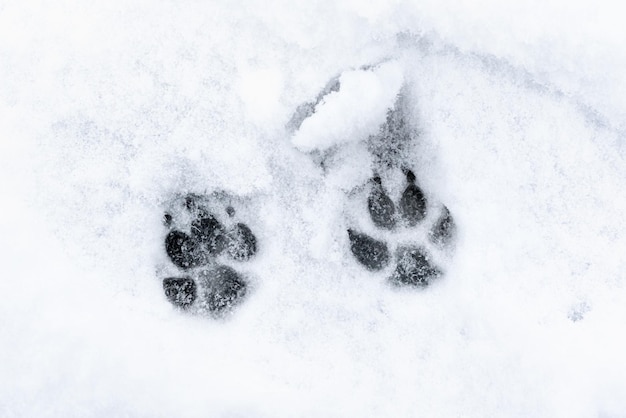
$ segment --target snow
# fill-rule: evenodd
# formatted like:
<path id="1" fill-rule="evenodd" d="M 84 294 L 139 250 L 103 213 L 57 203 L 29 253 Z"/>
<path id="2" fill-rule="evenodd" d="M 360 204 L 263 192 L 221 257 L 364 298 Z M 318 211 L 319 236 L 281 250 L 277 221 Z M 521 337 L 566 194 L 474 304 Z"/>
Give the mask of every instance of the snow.
<path id="1" fill-rule="evenodd" d="M 0 417 L 203 416 L 464 416 L 626 417 L 626 337 L 625 252 L 626 248 L 624 136 L 626 56 L 618 5 L 612 2 L 382 1 L 275 1 L 91 2 L 0 2 L 0 190 L 3 200 L 0 222 L 0 359 Z M 345 230 L 350 217 L 344 206 L 346 192 L 369 177 L 370 162 L 355 140 L 376 128 L 404 79 L 410 81 L 421 142 L 414 155 L 419 185 L 449 207 L 458 224 L 459 238 L 444 279 L 424 291 L 391 289 L 378 275 L 364 271 L 350 258 Z M 157 269 L 164 261 L 162 211 L 174 194 L 224 189 L 243 197 L 260 241 L 260 254 L 240 269 L 252 279 L 254 292 L 228 319 L 216 320 L 182 314 L 165 301 Z M 317 113 L 292 136 L 284 129 L 298 105 L 314 100 L 330 79 L 339 76 L 343 88 L 326 96 Z M 315 164 L 310 151 L 340 147 L 326 175 Z"/>
<path id="2" fill-rule="evenodd" d="M 323 150 L 349 142 L 358 141 L 378 133 L 379 127 L 384 123 L 389 109 L 393 108 L 403 83 L 402 70 L 399 64 L 394 62 L 387 62 L 376 68 L 343 72 L 338 80 L 342 88 L 338 91 L 331 92 L 323 97 L 321 102 L 315 106 L 315 113 L 304 121 L 292 137 L 292 144 L 302 151 Z"/>

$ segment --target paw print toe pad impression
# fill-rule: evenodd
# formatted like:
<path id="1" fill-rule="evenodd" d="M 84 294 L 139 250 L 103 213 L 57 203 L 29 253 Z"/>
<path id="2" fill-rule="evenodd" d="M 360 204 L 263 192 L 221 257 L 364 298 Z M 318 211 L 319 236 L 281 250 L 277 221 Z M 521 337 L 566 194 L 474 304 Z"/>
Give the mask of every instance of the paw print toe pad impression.
<path id="1" fill-rule="evenodd" d="M 395 213 L 396 212 L 394 203 L 383 188 L 380 177 L 376 176 L 372 179 L 372 189 L 368 199 L 368 208 L 372 221 L 377 227 L 390 230 L 394 228 L 396 224 Z"/>
<path id="2" fill-rule="evenodd" d="M 197 294 L 195 282 L 190 278 L 186 277 L 182 278 L 165 278 L 163 281 L 163 286 L 166 297 L 171 303 L 178 307 L 185 309 L 192 305 L 196 299 Z"/>
<path id="3" fill-rule="evenodd" d="M 420 188 L 415 183 L 415 176 L 411 171 L 407 171 L 407 178 L 408 184 L 403 193 L 399 203 L 400 213 L 409 226 L 415 226 L 426 217 L 426 207 L 427 203 L 424 195 Z"/>
<path id="4" fill-rule="evenodd" d="M 355 258 L 364 266 L 370 270 L 380 270 L 388 265 L 390 257 L 389 251 L 387 245 L 382 241 L 375 240 L 367 235 L 356 232 L 351 229 L 348 229 L 351 251 Z"/>
<path id="5" fill-rule="evenodd" d="M 165 242 L 166 252 L 173 264 L 183 269 L 187 269 L 199 266 L 206 263 L 206 257 L 197 241 L 187 234 L 177 230 L 173 230 L 166 237 Z"/>

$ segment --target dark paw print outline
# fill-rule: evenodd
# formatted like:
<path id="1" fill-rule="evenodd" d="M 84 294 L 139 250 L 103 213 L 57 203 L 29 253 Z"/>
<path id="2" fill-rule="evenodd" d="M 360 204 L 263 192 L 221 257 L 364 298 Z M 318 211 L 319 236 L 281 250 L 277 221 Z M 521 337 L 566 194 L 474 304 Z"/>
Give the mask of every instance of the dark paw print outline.
<path id="1" fill-rule="evenodd" d="M 434 262 L 430 253 L 425 246 L 413 244 L 399 244 L 394 252 L 390 250 L 390 240 L 380 240 L 349 227 L 347 231 L 351 253 L 358 262 L 368 270 L 376 272 L 386 269 L 392 261 L 392 253 L 395 257 L 396 268 L 388 279 L 392 285 L 399 286 L 425 287 L 444 273 Z M 406 185 L 397 205 L 390 198 L 379 175 L 374 175 L 369 182 L 370 190 L 367 199 L 368 212 L 373 225 L 380 231 L 384 231 L 392 237 L 399 228 L 413 229 L 426 220 L 428 206 L 426 196 L 417 184 L 414 172 L 405 168 Z M 456 228 L 451 214 L 447 207 L 443 206 L 439 217 L 428 231 L 428 238 L 434 246 L 441 249 L 449 247 L 452 243 Z"/>
<path id="2" fill-rule="evenodd" d="M 347 229 L 350 250 L 355 259 L 369 271 L 378 272 L 385 270 L 395 257 L 395 269 L 387 279 L 392 285 L 399 286 L 426 287 L 435 279 L 443 275 L 443 269 L 436 264 L 433 252 L 445 253 L 452 248 L 456 231 L 456 226 L 451 213 L 445 205 L 440 205 L 440 215 L 428 230 L 427 237 L 419 236 L 423 229 L 421 224 L 427 222 L 429 206 L 426 195 L 418 185 L 414 172 L 406 167 L 410 164 L 410 150 L 418 141 L 419 133 L 412 130 L 408 120 L 410 90 L 406 84 L 400 90 L 393 108 L 388 109 L 387 117 L 379 132 L 363 140 L 380 170 L 389 172 L 401 168 L 404 174 L 406 184 L 397 205 L 389 196 L 379 175 L 375 173 L 367 184 L 369 191 L 367 202 L 369 216 L 376 231 L 373 235 L 388 235 L 385 239 L 377 239 L 353 226 Z M 323 103 L 326 96 L 341 91 L 340 76 L 331 79 L 314 101 L 300 105 L 287 125 L 289 132 L 296 132 L 307 118 L 314 117 L 319 105 Z M 332 160 L 332 155 L 336 148 L 325 151 L 310 154 L 325 171 L 327 160 Z M 390 249 L 398 239 L 406 234 L 400 233 L 399 229 L 411 231 L 413 236 L 408 242 L 395 245 L 395 252 Z M 359 71 L 375 71 L 378 65 L 361 67 Z M 430 242 L 427 246 L 426 239 Z M 416 244 L 420 240 L 422 244 Z"/>
<path id="3" fill-rule="evenodd" d="M 248 292 L 249 287 L 248 280 L 234 268 L 224 262 L 246 262 L 257 253 L 257 238 L 248 225 L 238 220 L 231 198 L 221 192 L 212 195 L 204 196 L 192 194 L 187 195 L 177 210 L 180 220 L 175 219 L 170 210 L 164 214 L 164 223 L 168 229 L 164 242 L 165 251 L 170 262 L 185 274 L 163 278 L 163 288 L 167 299 L 175 306 L 183 310 L 192 310 L 198 313 L 208 313 L 214 316 L 222 316 L 242 301 Z"/>

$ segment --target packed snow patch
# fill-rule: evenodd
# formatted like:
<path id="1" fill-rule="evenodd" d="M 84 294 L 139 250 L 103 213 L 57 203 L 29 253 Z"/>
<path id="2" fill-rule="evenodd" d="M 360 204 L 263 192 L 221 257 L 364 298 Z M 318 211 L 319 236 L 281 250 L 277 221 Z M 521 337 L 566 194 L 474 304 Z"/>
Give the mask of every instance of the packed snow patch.
<path id="1" fill-rule="evenodd" d="M 392 108 L 403 82 L 403 73 L 400 63 L 391 61 L 374 68 L 349 71 L 343 72 L 339 78 L 340 90 L 331 92 L 322 98 L 321 102 L 315 107 L 315 113 L 304 121 L 292 139 L 293 144 L 302 151 L 323 150 L 332 146 L 365 139 L 370 135 L 374 135 L 384 122 L 388 109 Z"/>

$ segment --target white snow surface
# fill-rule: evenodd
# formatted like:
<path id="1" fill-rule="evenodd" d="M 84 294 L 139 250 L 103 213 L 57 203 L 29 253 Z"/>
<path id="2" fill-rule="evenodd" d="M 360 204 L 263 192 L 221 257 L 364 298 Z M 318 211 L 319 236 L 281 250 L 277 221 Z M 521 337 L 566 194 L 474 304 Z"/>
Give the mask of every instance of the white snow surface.
<path id="1" fill-rule="evenodd" d="M 359 141 L 377 133 L 380 126 L 384 123 L 389 109 L 393 108 L 403 84 L 402 70 L 399 64 L 395 62 L 387 62 L 376 68 L 347 71 L 341 74 L 338 80 L 341 87 L 339 91 L 328 93 L 315 108 L 315 113 L 305 120 L 292 137 L 292 143 L 299 149 L 303 151 L 323 150 L 350 142 Z"/>
<path id="2" fill-rule="evenodd" d="M 0 417 L 626 417 L 626 36 L 618 2 L 500 1 L 0 1 Z M 417 177 L 427 193 L 435 195 L 450 208 L 458 224 L 457 250 L 446 266 L 446 276 L 426 290 L 392 289 L 381 276 L 366 272 L 351 259 L 344 231 L 346 190 L 370 176 L 369 160 L 350 149 L 356 137 L 369 131 L 402 76 L 416 99 L 411 118 L 421 131 L 415 159 Z M 252 220 L 260 245 L 260 254 L 240 268 L 254 283 L 254 292 L 223 321 L 180 313 L 165 300 L 156 267 L 164 261 L 163 208 L 176 193 L 225 190 L 245 197 L 258 216 Z M 330 79 L 342 74 L 357 96 L 328 97 L 326 115 L 301 138 L 304 149 L 344 144 L 335 170 L 326 174 L 295 146 L 284 127 L 299 104 L 313 100 Z M 354 113 L 349 100 L 358 99 L 359 68 L 387 61 L 390 74 L 364 80 L 370 89 L 357 104 L 369 114 Z"/>

